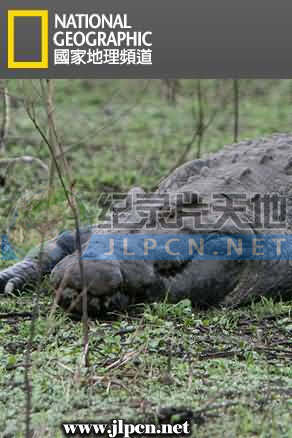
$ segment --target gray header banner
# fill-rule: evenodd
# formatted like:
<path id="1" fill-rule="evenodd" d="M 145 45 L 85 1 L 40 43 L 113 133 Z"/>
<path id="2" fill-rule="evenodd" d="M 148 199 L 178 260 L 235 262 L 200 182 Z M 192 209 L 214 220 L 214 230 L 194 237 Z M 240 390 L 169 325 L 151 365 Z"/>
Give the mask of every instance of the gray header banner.
<path id="1" fill-rule="evenodd" d="M 0 0 L 0 27 L 1 41 L 0 78 L 145 78 L 188 78 L 192 77 L 209 78 L 292 78 L 292 0 L 222 0 L 218 1 L 210 0 L 153 0 L 141 1 L 85 0 L 81 1 L 71 0 Z M 34 19 L 23 21 L 23 11 L 27 11 L 28 16 L 34 9 L 40 21 Z M 12 11 L 12 17 L 8 20 L 8 11 Z M 39 59 L 39 47 L 41 52 L 41 61 L 34 62 Z"/>

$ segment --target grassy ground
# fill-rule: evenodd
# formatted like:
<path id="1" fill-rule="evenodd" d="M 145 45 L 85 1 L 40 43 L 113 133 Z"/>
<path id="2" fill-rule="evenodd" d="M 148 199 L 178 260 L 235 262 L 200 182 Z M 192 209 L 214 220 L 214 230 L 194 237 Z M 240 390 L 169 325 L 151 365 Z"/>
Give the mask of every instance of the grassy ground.
<path id="1" fill-rule="evenodd" d="M 106 422 L 113 418 L 146 422 L 177 421 L 191 410 L 193 415 L 193 435 L 197 437 L 223 436 L 232 437 L 291 437 L 292 376 L 291 371 L 291 303 L 276 303 L 265 301 L 243 309 L 230 311 L 216 310 L 192 313 L 188 301 L 172 306 L 161 303 L 133 310 L 129 315 L 110 316 L 104 321 L 90 321 L 90 367 L 87 371 L 80 367 L 82 335 L 82 323 L 70 320 L 61 310 L 48 318 L 52 302 L 52 291 L 45 281 L 40 289 L 39 317 L 37 321 L 32 356 L 32 425 L 35 437 L 61 437 L 60 422 L 83 421 Z M 56 115 L 59 135 L 65 145 L 80 195 L 83 221 L 93 220 L 100 191 L 124 191 L 136 183 L 149 190 L 175 165 L 194 132 L 197 111 L 195 93 L 196 81 L 183 81 L 175 106 L 166 101 L 164 87 L 160 81 L 80 81 L 56 81 Z M 24 355 L 28 339 L 33 308 L 33 292 L 16 297 L 1 297 L 0 309 L 0 435 L 7 438 L 24 436 L 25 397 L 24 386 Z M 246 81 L 241 81 L 240 140 L 291 130 L 292 81 Z M 29 209 L 15 217 L 15 207 L 23 193 L 35 192 L 46 187 L 46 174 L 33 166 L 17 165 L 5 174 L 5 185 L 0 188 L 0 224 L 4 233 L 11 226 L 11 238 L 19 257 L 39 239 Z M 203 81 L 206 119 L 215 117 L 203 139 L 203 153 L 218 149 L 224 144 L 233 142 L 232 85 L 230 81 Z M 34 155 L 48 163 L 48 153 L 18 100 L 13 98 L 7 156 Z M 72 217 L 61 205 L 54 211 L 57 220 L 51 222 L 48 236 L 72 224 Z M 22 92 L 37 99 L 36 85 L 27 82 L 23 91 L 19 82 L 10 81 L 10 93 L 19 96 Z M 191 159 L 197 154 L 195 141 L 186 158 Z M 38 105 L 38 118 L 43 121 L 43 109 Z M 0 262 L 0 269 L 12 262 Z M 44 215 L 37 210 L 38 220 Z"/>
<path id="2" fill-rule="evenodd" d="M 61 422 L 91 421 L 105 423 L 114 418 L 122 418 L 130 422 L 180 421 L 191 410 L 193 414 L 193 437 L 248 437 L 252 436 L 269 437 L 291 437 L 291 400 L 292 396 L 291 341 L 292 322 L 288 304 L 265 301 L 251 307 L 230 312 L 219 310 L 192 314 L 188 301 L 173 306 L 162 303 L 135 312 L 105 321 L 92 321 L 90 325 L 90 369 L 80 368 L 82 329 L 81 323 L 71 321 L 61 312 L 48 319 L 48 309 L 51 304 L 43 290 L 39 308 L 40 316 L 37 322 L 32 358 L 33 416 L 34 437 L 62 437 L 60 426 Z M 0 419 L 3 437 L 22 437 L 25 399 L 23 384 L 24 378 L 24 352 L 29 332 L 32 303 L 31 296 L 24 295 L 16 300 L 8 298 L 1 302 L 1 313 L 20 312 L 1 319 L 1 345 L 0 368 L 1 372 Z M 169 408 L 164 414 L 162 408 Z"/>
<path id="3" fill-rule="evenodd" d="M 155 188 L 162 177 L 166 176 L 179 160 L 197 128 L 196 123 L 198 112 L 196 93 L 196 80 L 181 81 L 181 87 L 178 93 L 176 106 L 171 104 L 165 98 L 165 85 L 159 80 L 132 80 L 76 81 L 57 80 L 55 89 L 55 115 L 59 136 L 64 146 L 74 174 L 76 187 L 82 202 L 83 219 L 94 222 L 100 192 L 126 191 L 135 184 L 149 190 Z M 291 132 L 292 80 L 241 80 L 240 85 L 240 106 L 239 139 L 255 138 L 277 132 Z M 202 82 L 205 121 L 208 127 L 204 134 L 202 145 L 202 155 L 233 142 L 233 106 L 232 81 L 222 80 L 206 80 Z M 37 165 L 18 164 L 7 172 L 5 188 L 0 188 L 0 227 L 6 228 L 12 220 L 15 204 L 23 193 L 39 191 L 42 187 L 46 190 L 47 176 Z M 22 155 L 36 156 L 48 163 L 48 150 L 26 114 L 20 101 L 14 98 L 7 149 L 10 157 Z M 43 107 L 38 105 L 40 92 L 36 88 L 39 84 L 26 81 L 11 81 L 9 85 L 12 95 L 25 96 L 36 102 L 36 111 L 40 125 L 46 130 Z M 16 233 L 15 243 L 26 250 L 39 238 L 34 234 L 29 234 L 26 225 L 26 234 Z M 66 214 L 66 220 L 57 222 L 51 233 L 71 225 L 70 214 Z M 195 140 L 185 160 L 197 157 L 197 144 Z M 28 224 L 31 219 L 28 214 Z"/>

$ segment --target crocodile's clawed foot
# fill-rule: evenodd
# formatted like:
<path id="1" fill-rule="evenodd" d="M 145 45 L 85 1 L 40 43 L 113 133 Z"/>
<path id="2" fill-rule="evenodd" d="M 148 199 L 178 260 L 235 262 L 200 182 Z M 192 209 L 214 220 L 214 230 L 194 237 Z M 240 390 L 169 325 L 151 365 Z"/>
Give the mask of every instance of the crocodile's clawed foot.
<path id="1" fill-rule="evenodd" d="M 108 312 L 113 312 L 123 311 L 131 304 L 148 301 L 151 296 L 151 301 L 155 300 L 156 295 L 158 299 L 165 291 L 164 285 L 157 274 L 153 263 L 144 261 L 92 260 L 82 260 L 84 276 L 84 284 L 82 285 L 80 273 L 80 265 L 77 253 L 66 257 L 56 265 L 51 275 L 51 280 L 56 290 L 57 297 L 57 302 L 68 311 L 72 313 L 82 314 L 82 290 L 86 290 L 87 297 L 88 313 L 93 316 L 98 316 L 103 315 Z"/>
<path id="2" fill-rule="evenodd" d="M 36 282 L 40 275 L 40 271 L 38 265 L 36 261 L 30 259 L 26 259 L 21 262 L 0 272 L 0 293 L 11 294 L 15 291 L 23 289 L 28 284 Z"/>
<path id="3" fill-rule="evenodd" d="M 82 282 L 80 271 L 80 265 L 77 253 L 68 256 L 58 263 L 52 272 L 51 277 L 52 282 L 57 291 L 57 302 L 70 313 L 78 314 L 82 314 L 82 289 L 87 295 L 88 312 L 95 316 L 103 313 L 106 308 L 111 308 L 110 304 L 112 297 L 120 293 L 123 282 L 123 278 L 118 261 L 96 261 L 82 260 L 84 276 L 84 285 Z"/>
<path id="4" fill-rule="evenodd" d="M 130 303 L 130 300 L 128 296 L 120 292 L 115 292 L 108 296 L 94 296 L 85 289 L 85 293 L 87 294 L 87 309 L 89 316 L 95 317 L 99 316 L 100 317 L 112 312 L 121 312 L 125 311 Z M 57 290 L 57 303 L 63 307 L 70 315 L 80 318 L 83 310 L 82 303 L 82 291 L 67 287 Z"/>

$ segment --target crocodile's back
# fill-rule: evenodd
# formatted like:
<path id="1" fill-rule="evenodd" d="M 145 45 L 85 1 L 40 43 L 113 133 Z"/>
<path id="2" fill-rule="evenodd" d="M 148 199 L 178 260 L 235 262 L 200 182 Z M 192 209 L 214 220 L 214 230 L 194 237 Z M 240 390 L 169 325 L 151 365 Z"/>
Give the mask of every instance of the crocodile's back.
<path id="1" fill-rule="evenodd" d="M 271 193 L 276 192 L 282 194 L 287 194 L 292 186 L 292 135 L 286 134 L 279 134 L 254 141 L 244 141 L 234 145 L 224 147 L 222 150 L 203 159 L 194 160 L 186 163 L 178 168 L 161 183 L 158 190 L 161 193 L 168 191 L 183 191 L 190 190 L 202 193 L 212 193 L 216 192 L 235 193 L 241 192 L 256 193 Z"/>

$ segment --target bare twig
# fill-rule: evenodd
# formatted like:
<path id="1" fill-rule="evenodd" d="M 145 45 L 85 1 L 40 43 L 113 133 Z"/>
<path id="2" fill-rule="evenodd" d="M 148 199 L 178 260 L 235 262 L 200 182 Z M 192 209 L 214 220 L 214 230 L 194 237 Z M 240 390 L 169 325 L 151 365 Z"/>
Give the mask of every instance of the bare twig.
<path id="1" fill-rule="evenodd" d="M 53 95 L 53 82 L 48 79 L 40 79 L 40 83 L 42 92 L 43 100 L 44 100 L 48 123 L 48 138 L 55 156 L 58 156 L 60 153 L 58 146 L 58 142 L 55 129 L 54 118 Z M 51 157 L 49 169 L 48 197 L 49 203 L 53 192 L 55 170 L 55 166 L 53 158 Z"/>
<path id="2" fill-rule="evenodd" d="M 238 140 L 239 128 L 239 80 L 234 78 L 233 83 L 234 105 L 234 142 L 237 142 Z"/>
<path id="3" fill-rule="evenodd" d="M 5 83 L 4 83 L 2 88 L 3 106 L 3 114 L 2 123 L 0 131 L 0 152 L 5 152 L 6 145 L 6 141 L 8 133 L 10 120 L 10 98 L 8 93 L 8 89 Z"/>
<path id="4" fill-rule="evenodd" d="M 201 82 L 200 78 L 197 82 L 197 90 L 198 110 L 197 133 L 198 133 L 197 138 L 197 158 L 201 158 L 201 149 L 203 137 L 205 131 L 204 116 L 204 110 L 203 95 L 201 83 Z"/>
<path id="5" fill-rule="evenodd" d="M 4 166 L 10 167 L 18 163 L 32 164 L 34 163 L 40 166 L 43 170 L 47 172 L 49 171 L 48 167 L 43 161 L 36 157 L 30 156 L 20 156 L 22 157 L 17 157 L 4 159 L 0 159 L 0 167 L 6 167 Z"/>
<path id="6" fill-rule="evenodd" d="M 168 172 L 169 173 L 173 172 L 174 170 L 185 162 L 187 158 L 187 156 L 199 134 L 199 125 L 197 124 L 196 128 L 193 133 L 190 139 L 184 146 L 184 148 L 182 154 L 181 154 L 176 162 Z M 211 125 L 214 121 L 223 106 L 224 107 L 229 98 L 229 93 L 227 93 L 224 97 L 223 95 L 222 103 L 217 107 L 213 110 L 209 117 L 205 122 L 203 127 L 203 131 L 205 134 L 207 130 Z M 160 181 L 164 179 L 165 177 L 163 176 Z"/>
<path id="7" fill-rule="evenodd" d="M 108 118 L 107 123 L 102 126 L 97 130 L 96 129 L 90 133 L 86 137 L 82 139 L 83 144 L 85 144 L 92 141 L 92 139 L 96 140 L 96 139 L 102 132 L 113 129 L 116 123 L 133 112 L 138 106 L 140 104 L 148 89 L 149 88 L 150 80 L 147 80 L 139 95 L 135 100 L 133 104 L 128 106 L 126 109 L 121 111 L 117 116 L 113 116 Z M 77 143 L 71 142 L 71 144 L 66 151 L 67 152 L 79 145 L 80 145 L 80 141 Z M 88 130 L 89 132 L 89 127 Z"/>
<path id="8" fill-rule="evenodd" d="M 84 337 L 83 343 L 84 345 L 83 360 L 85 366 L 89 366 L 88 355 L 88 347 L 89 343 L 88 328 L 87 295 L 87 291 L 85 287 L 83 265 L 81 255 L 81 242 L 79 218 L 79 213 L 73 191 L 73 184 L 71 180 L 67 165 L 61 167 L 57 158 L 56 147 L 57 138 L 52 108 L 52 95 L 51 95 L 48 109 L 47 109 L 49 128 L 50 126 L 50 138 L 48 138 L 39 124 L 36 115 L 34 103 L 25 101 L 25 107 L 28 115 L 34 126 L 47 146 L 50 152 L 52 160 L 68 203 L 74 217 L 76 233 L 76 244 L 78 255 L 82 288 L 82 298 Z M 39 286 L 37 289 L 37 303 L 34 309 L 29 338 L 26 353 L 26 357 L 25 362 L 26 366 L 25 371 L 26 407 L 25 423 L 26 433 L 26 438 L 31 438 L 31 433 L 30 427 L 31 419 L 31 411 L 32 389 L 30 377 L 31 355 L 32 346 L 35 333 L 35 323 L 37 314 L 39 294 Z M 65 180 L 63 176 L 63 171 L 67 172 L 66 176 L 70 183 L 68 188 Z M 58 145 L 62 155 L 63 163 L 65 163 L 65 157 L 61 145 Z M 40 252 L 40 264 L 42 265 L 41 261 L 43 247 Z M 54 142 L 49 141 L 54 137 Z M 48 105 L 48 98 L 45 103 Z M 50 94 L 51 89 L 48 90 Z"/>
<path id="9" fill-rule="evenodd" d="M 76 238 L 76 244 L 80 273 L 80 277 L 82 288 L 81 297 L 82 295 L 82 310 L 83 332 L 84 360 L 84 365 L 89 366 L 88 348 L 89 338 L 88 313 L 87 302 L 87 290 L 84 279 L 84 271 L 82 257 L 82 252 L 80 230 L 80 225 L 79 212 L 73 190 L 73 181 L 72 181 L 69 169 L 61 144 L 59 142 L 58 144 L 63 160 L 63 169 L 66 173 L 67 179 L 69 182 L 69 187 L 67 187 L 60 164 L 54 149 L 48 138 L 39 124 L 37 120 L 33 105 L 29 104 L 25 108 L 30 119 L 43 140 L 48 147 L 59 179 L 69 206 L 72 212 L 75 224 Z M 55 140 L 57 141 L 55 123 L 52 111 L 50 114 L 50 124 L 55 136 Z"/>
<path id="10" fill-rule="evenodd" d="M 132 352 L 127 352 L 125 355 L 109 365 L 105 367 L 105 371 L 110 371 L 108 370 L 119 368 L 127 363 L 131 360 L 132 360 L 140 354 L 140 351 L 130 351 Z"/>
<path id="11" fill-rule="evenodd" d="M 31 353 L 33 345 L 35 334 L 36 321 L 38 316 L 39 308 L 39 300 L 40 290 L 41 276 L 39 275 L 36 287 L 35 302 L 32 313 L 29 336 L 25 353 L 24 370 L 24 382 L 26 399 L 25 410 L 25 438 L 32 438 L 31 423 L 32 397 L 32 387 L 30 374 L 31 368 Z M 38 262 L 39 264 L 39 273 L 41 272 L 42 262 L 45 232 L 45 227 L 41 231 L 41 243 Z"/>
<path id="12" fill-rule="evenodd" d="M 177 93 L 180 87 L 180 84 L 179 79 L 163 79 L 162 81 L 166 86 L 166 91 L 167 91 L 166 95 L 167 99 L 171 104 L 175 105 L 177 100 Z"/>

